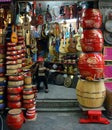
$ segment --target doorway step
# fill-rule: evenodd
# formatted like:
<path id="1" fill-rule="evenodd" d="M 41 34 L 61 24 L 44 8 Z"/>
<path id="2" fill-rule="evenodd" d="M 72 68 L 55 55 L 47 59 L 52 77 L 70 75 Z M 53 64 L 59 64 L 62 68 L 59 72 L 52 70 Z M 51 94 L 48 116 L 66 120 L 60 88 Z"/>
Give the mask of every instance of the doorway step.
<path id="1" fill-rule="evenodd" d="M 36 108 L 38 112 L 74 112 L 80 110 L 79 105 L 79 104 L 76 97 L 75 90 L 74 88 L 67 88 L 63 86 L 55 85 L 53 85 L 49 84 L 49 92 L 47 93 L 44 92 L 44 88 L 42 86 L 41 89 L 37 95 L 36 104 Z"/>

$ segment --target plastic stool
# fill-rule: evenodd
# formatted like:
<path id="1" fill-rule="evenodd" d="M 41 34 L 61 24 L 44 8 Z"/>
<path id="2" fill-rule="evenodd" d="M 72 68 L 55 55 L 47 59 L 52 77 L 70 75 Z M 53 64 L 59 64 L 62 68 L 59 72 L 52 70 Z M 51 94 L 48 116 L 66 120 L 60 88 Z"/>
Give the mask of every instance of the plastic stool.
<path id="1" fill-rule="evenodd" d="M 87 112 L 88 118 L 84 119 L 85 118 L 82 118 L 78 121 L 81 123 L 93 123 L 91 122 L 96 123 L 110 124 L 110 121 L 107 119 L 102 117 L 101 118 L 102 114 L 101 110 L 88 110 Z"/>

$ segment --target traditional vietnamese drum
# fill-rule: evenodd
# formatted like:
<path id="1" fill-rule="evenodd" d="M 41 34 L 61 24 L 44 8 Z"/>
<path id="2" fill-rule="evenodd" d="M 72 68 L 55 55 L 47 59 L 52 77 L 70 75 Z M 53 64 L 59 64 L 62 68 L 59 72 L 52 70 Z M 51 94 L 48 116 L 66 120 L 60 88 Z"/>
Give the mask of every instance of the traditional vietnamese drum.
<path id="1" fill-rule="evenodd" d="M 101 52 L 103 48 L 104 39 L 103 36 L 102 31 L 99 29 L 90 29 L 88 30 L 84 30 L 83 33 L 83 37 L 80 41 L 82 50 L 84 52 Z"/>
<path id="2" fill-rule="evenodd" d="M 9 128 L 15 130 L 19 130 L 21 128 L 24 121 L 25 120 L 24 117 L 23 113 L 21 109 L 11 109 L 10 111 L 9 109 L 6 119 L 6 121 Z"/>
<path id="3" fill-rule="evenodd" d="M 105 103 L 105 107 L 107 111 L 107 116 L 108 114 L 109 118 L 111 117 L 112 119 L 112 82 L 108 81 L 110 82 L 106 81 L 108 82 L 105 82 L 106 90 L 106 96 Z"/>
<path id="4" fill-rule="evenodd" d="M 99 81 L 90 81 L 79 79 L 76 87 L 76 93 L 77 99 L 80 105 L 88 108 L 97 108 L 102 106 L 104 102 L 106 95 L 106 89 L 104 83 L 104 81 L 103 80 Z"/>
<path id="5" fill-rule="evenodd" d="M 100 53 L 82 53 L 79 57 L 78 63 L 78 67 L 80 74 L 82 78 L 86 79 L 91 78 L 89 79 L 95 80 L 104 78 L 104 62 L 103 55 Z"/>
<path id="6" fill-rule="evenodd" d="M 99 10 L 100 9 L 93 9 L 87 8 L 89 9 L 84 9 L 82 12 L 82 16 L 80 20 L 81 26 L 81 27 L 85 29 L 86 28 L 101 28 L 102 24 L 102 16 Z"/>
<path id="7" fill-rule="evenodd" d="M 32 83 L 32 77 L 30 76 L 25 76 L 24 78 L 24 82 L 27 86 L 28 85 Z"/>

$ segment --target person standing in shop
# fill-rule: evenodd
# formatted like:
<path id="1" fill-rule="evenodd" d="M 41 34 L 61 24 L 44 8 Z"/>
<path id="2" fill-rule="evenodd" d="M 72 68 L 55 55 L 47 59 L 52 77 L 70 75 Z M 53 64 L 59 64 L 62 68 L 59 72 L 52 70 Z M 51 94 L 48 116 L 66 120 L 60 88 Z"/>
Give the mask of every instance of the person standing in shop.
<path id="1" fill-rule="evenodd" d="M 48 71 L 49 69 L 44 66 L 44 58 L 43 57 L 39 57 L 35 66 L 33 69 L 34 69 L 35 77 L 36 75 L 37 86 L 38 92 L 40 89 L 40 84 L 42 81 L 45 87 L 45 93 L 48 93 L 48 84 L 47 77 Z"/>

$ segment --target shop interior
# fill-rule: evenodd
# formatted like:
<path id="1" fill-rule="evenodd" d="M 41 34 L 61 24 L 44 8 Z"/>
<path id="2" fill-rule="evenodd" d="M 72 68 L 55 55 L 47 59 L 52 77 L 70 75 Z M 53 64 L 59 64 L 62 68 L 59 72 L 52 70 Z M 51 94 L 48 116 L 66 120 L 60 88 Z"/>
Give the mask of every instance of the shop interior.
<path id="1" fill-rule="evenodd" d="M 109 4 L 105 4 L 101 1 L 95 0 L 54 0 L 45 0 L 41 1 L 37 0 L 5 0 L 8 2 L 4 2 L 1 0 L 0 7 L 0 112 L 4 112 L 4 110 L 9 110 L 7 114 L 12 115 L 24 111 L 25 118 L 30 120 L 32 119 L 36 119 L 37 115 L 37 109 L 41 111 L 50 111 L 48 110 L 51 106 L 52 111 L 61 110 L 74 111 L 75 107 L 77 106 L 83 110 L 86 108 L 90 110 L 95 108 L 99 108 L 100 112 L 106 108 L 107 109 L 107 113 L 112 119 L 112 112 L 110 111 L 112 104 L 110 106 L 110 101 L 111 95 L 109 89 L 112 89 L 112 74 L 110 70 L 112 70 L 112 54 L 111 56 L 112 48 L 112 31 L 111 27 L 112 17 L 112 11 Z M 43 59 L 44 63 L 44 67 L 48 70 L 46 74 L 47 75 L 48 91 L 45 91 L 45 86 L 42 82 L 40 85 L 40 91 L 38 88 L 38 84 L 37 80 L 36 73 L 34 73 L 36 64 L 39 64 L 39 59 Z M 7 118 L 7 123 L 10 128 L 10 115 L 9 120 Z M 18 110 L 10 110 L 10 109 L 20 108 Z M 42 69 L 40 69 L 41 77 L 42 75 Z M 95 118 L 95 122 L 97 117 L 102 115 L 98 115 Z M 96 114 L 94 112 L 90 115 Z M 22 123 L 25 121 L 22 119 Z M 41 110 L 41 106 L 43 107 Z"/>

